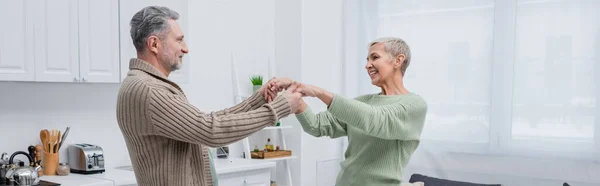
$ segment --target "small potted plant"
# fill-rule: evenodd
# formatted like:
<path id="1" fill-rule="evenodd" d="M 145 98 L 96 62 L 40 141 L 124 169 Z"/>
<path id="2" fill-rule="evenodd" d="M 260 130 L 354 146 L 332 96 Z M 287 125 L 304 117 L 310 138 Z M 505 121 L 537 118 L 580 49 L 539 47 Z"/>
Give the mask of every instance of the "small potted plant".
<path id="1" fill-rule="evenodd" d="M 250 78 L 250 79 L 253 86 L 253 92 L 255 92 L 259 90 L 262 86 L 263 82 L 263 77 L 260 75 L 255 75 Z"/>

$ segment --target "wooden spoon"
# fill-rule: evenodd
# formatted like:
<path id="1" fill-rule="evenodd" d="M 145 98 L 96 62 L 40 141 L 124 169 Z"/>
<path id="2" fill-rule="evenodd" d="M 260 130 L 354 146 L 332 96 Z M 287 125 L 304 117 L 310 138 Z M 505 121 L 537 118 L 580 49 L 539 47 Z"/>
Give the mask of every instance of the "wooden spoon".
<path id="1" fill-rule="evenodd" d="M 55 151 L 54 145 L 56 141 L 56 137 L 57 133 L 56 130 L 52 130 L 52 132 L 50 136 L 50 149 L 51 147 L 50 153 L 54 154 L 54 149 Z"/>
<path id="2" fill-rule="evenodd" d="M 54 145 L 55 147 L 54 146 L 55 150 L 54 149 L 55 153 L 58 153 L 58 151 L 60 148 L 59 144 L 60 144 L 61 135 L 61 131 L 57 130 L 58 134 L 56 137 L 57 137 L 55 140 L 56 144 Z"/>
<path id="3" fill-rule="evenodd" d="M 45 152 L 49 152 L 49 147 L 47 146 L 49 137 L 49 131 L 46 129 L 40 131 L 40 140 L 42 141 L 42 145 Z"/>

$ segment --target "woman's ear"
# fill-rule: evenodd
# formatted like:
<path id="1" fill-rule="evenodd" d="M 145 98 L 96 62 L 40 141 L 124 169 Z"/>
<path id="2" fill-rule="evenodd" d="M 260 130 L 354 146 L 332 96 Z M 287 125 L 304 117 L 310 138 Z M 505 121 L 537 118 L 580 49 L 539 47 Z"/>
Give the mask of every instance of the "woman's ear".
<path id="1" fill-rule="evenodd" d="M 401 54 L 397 56 L 395 61 L 394 62 L 394 69 L 398 69 L 402 66 L 405 59 L 405 55 L 403 54 Z"/>

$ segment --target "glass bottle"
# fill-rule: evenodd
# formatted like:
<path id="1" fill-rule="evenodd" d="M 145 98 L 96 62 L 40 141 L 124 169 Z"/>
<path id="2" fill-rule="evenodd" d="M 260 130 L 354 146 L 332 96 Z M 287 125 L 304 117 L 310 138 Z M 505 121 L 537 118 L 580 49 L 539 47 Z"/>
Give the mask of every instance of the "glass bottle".
<path id="1" fill-rule="evenodd" d="M 265 150 L 268 151 L 272 151 L 273 146 L 271 142 L 270 138 L 268 138 L 267 143 L 265 145 Z"/>

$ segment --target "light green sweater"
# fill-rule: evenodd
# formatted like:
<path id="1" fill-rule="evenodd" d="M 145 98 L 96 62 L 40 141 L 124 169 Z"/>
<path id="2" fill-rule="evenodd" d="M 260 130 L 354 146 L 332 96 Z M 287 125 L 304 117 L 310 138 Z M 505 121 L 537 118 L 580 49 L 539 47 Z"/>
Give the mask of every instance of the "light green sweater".
<path id="1" fill-rule="evenodd" d="M 334 138 L 348 136 L 349 144 L 336 181 L 336 186 L 399 186 L 403 175 L 403 170 L 419 143 L 421 134 L 424 124 L 427 108 L 426 102 L 417 94 L 410 93 L 405 95 L 388 96 L 374 94 L 361 96 L 354 99 L 348 99 L 341 96 L 335 95 L 327 111 L 315 115 L 308 106 L 303 113 L 296 115 L 305 132 L 316 137 L 327 136 Z"/>

